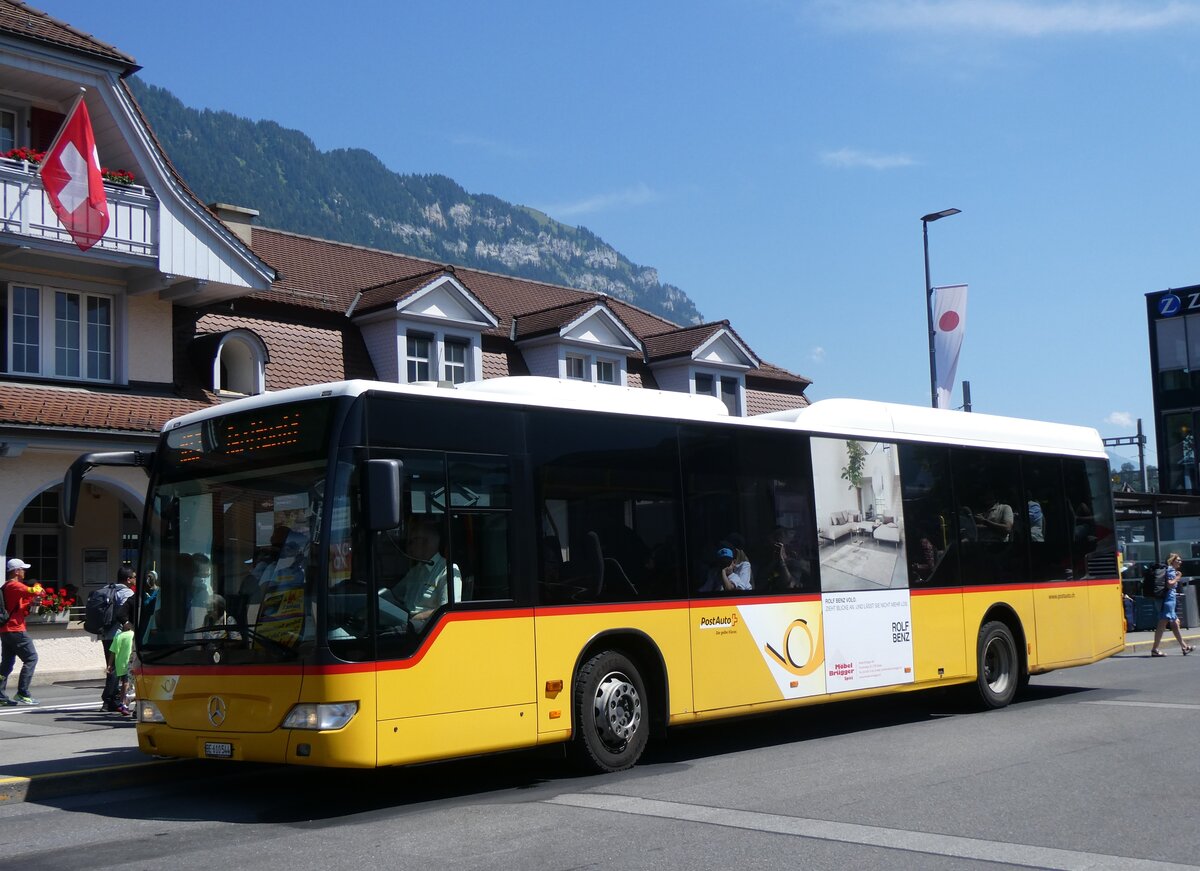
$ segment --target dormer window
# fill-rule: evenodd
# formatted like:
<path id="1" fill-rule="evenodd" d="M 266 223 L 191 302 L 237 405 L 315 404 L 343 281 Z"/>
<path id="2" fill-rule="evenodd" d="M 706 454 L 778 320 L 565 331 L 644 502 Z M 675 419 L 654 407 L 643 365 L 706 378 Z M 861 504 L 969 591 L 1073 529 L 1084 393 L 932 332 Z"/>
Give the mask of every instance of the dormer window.
<path id="1" fill-rule="evenodd" d="M 642 349 L 639 340 L 616 314 L 605 298 L 596 296 L 519 315 L 514 318 L 512 334 L 523 354 L 530 374 L 621 386 L 627 383 L 627 361 L 630 354 L 640 354 Z"/>
<path id="2" fill-rule="evenodd" d="M 269 361 L 266 347 L 261 338 L 250 330 L 238 329 L 222 335 L 217 345 L 213 362 L 213 386 L 216 393 L 243 396 L 261 394 L 265 389 L 265 364 Z"/>
<path id="3" fill-rule="evenodd" d="M 114 379 L 114 298 L 106 296 L 49 287 L 10 284 L 6 326 L 8 371 L 12 374 L 107 382 Z"/>
<path id="4" fill-rule="evenodd" d="M 482 378 L 483 362 L 481 333 L 497 326 L 497 318 L 447 270 L 376 286 L 359 294 L 349 312 L 360 329 L 379 378 L 403 383 L 443 381 L 458 384 Z"/>

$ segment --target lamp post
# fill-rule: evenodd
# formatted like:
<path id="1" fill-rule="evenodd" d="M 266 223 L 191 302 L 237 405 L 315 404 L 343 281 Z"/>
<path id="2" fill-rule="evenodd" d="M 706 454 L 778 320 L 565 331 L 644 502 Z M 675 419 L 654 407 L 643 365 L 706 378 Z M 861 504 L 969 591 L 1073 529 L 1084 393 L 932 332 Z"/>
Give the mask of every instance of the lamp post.
<path id="1" fill-rule="evenodd" d="M 933 408 L 938 408 L 937 395 L 937 382 L 935 340 L 935 332 L 933 319 L 932 288 L 930 276 L 928 238 L 928 224 L 943 218 L 959 214 L 961 210 L 952 208 L 924 215 L 921 219 L 922 225 L 924 257 L 927 318 L 930 361 L 931 402 Z"/>

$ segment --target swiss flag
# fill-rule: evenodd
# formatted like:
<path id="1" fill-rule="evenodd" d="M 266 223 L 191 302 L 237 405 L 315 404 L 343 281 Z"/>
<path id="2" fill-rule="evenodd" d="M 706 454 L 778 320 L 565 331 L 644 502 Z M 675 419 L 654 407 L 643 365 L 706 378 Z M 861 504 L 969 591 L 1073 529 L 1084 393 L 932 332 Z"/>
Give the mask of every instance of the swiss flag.
<path id="1" fill-rule="evenodd" d="M 102 238 L 110 221 L 98 154 L 86 105 L 81 95 L 66 117 L 65 122 L 43 160 L 39 171 L 47 195 L 58 219 L 80 249 L 86 251 Z"/>
<path id="2" fill-rule="evenodd" d="M 967 285 L 958 285 L 934 288 L 935 296 L 934 314 L 936 383 L 938 408 L 950 408 L 950 401 L 953 390 L 966 321 Z"/>

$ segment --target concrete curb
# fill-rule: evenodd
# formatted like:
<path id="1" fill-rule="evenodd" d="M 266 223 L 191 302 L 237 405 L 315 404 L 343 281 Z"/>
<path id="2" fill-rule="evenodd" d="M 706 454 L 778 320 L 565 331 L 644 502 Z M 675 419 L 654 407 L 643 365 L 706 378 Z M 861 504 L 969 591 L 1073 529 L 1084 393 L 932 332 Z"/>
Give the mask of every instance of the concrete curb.
<path id="1" fill-rule="evenodd" d="M 155 758 L 144 761 L 66 771 L 60 771 L 24 776 L 0 776 L 0 806 L 32 801 L 45 801 L 93 792 L 100 793 L 108 790 L 141 787 L 168 781 L 178 782 L 213 774 L 212 768 L 205 765 L 205 760 Z"/>
<path id="2" fill-rule="evenodd" d="M 1139 652 L 1143 650 L 1147 651 L 1153 647 L 1153 638 L 1148 638 L 1126 641 L 1125 652 Z M 1168 650 L 1177 646 L 1174 635 L 1168 630 L 1162 635 L 1161 646 Z M 1194 643 L 1200 640 L 1200 632 L 1194 632 L 1190 630 L 1183 630 L 1181 633 L 1186 643 Z"/>

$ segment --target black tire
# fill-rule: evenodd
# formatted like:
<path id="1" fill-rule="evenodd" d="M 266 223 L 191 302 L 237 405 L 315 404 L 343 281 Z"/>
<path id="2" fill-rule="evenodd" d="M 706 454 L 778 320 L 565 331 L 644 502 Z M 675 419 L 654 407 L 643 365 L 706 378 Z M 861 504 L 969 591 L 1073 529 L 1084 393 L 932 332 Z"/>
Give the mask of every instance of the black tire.
<path id="1" fill-rule="evenodd" d="M 647 743 L 650 721 L 644 683 L 637 668 L 629 658 L 618 652 L 609 650 L 598 653 L 580 667 L 574 686 L 574 731 L 572 753 L 577 764 L 589 771 L 614 772 L 631 767 L 638 761 Z"/>
<path id="2" fill-rule="evenodd" d="M 996 709 L 1005 707 L 1013 700 L 1021 680 L 1022 667 L 1012 633 L 1004 623 L 993 621 L 983 625 L 980 629 L 977 652 L 977 676 L 976 687 L 981 704 L 986 709 Z"/>

